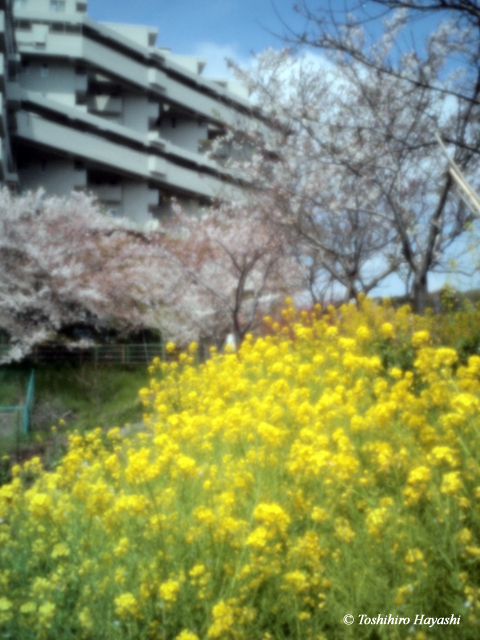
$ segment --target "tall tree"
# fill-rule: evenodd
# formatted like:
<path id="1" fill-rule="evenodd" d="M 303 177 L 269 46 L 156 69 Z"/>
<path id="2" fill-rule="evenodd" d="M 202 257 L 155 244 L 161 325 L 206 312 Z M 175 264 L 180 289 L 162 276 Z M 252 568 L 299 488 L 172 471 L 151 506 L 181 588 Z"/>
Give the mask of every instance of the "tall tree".
<path id="1" fill-rule="evenodd" d="M 248 82 L 271 117 L 279 121 L 279 132 L 257 132 L 257 143 L 262 152 L 255 157 L 256 164 L 262 167 L 263 183 L 257 188 L 276 191 L 276 214 L 280 224 L 288 226 L 316 254 L 305 260 L 306 265 L 320 265 L 320 274 L 327 274 L 345 287 L 347 297 L 370 288 L 364 274 L 369 271 L 372 285 L 393 270 L 404 273 L 416 311 L 423 312 L 427 304 L 428 274 L 444 266 L 447 256 L 469 219 L 469 214 L 454 193 L 454 185 L 435 137 L 439 131 L 445 141 L 454 143 L 454 160 L 472 181 L 478 173 L 480 138 L 480 110 L 475 100 L 463 100 L 455 97 L 461 81 L 457 69 L 450 69 L 449 61 L 455 53 L 469 53 L 468 27 L 441 24 L 426 39 L 422 58 L 412 49 L 399 53 L 396 45 L 408 21 L 405 12 L 398 12 L 385 22 L 381 36 L 368 47 L 366 33 L 357 20 L 348 18 L 333 31 L 317 17 L 313 27 L 318 30 L 316 40 L 310 31 L 298 37 L 297 43 L 307 42 L 321 49 L 323 62 L 315 68 L 307 63 L 299 63 L 289 51 L 263 53 L 253 72 L 240 73 L 243 80 Z M 477 89 L 471 88 L 470 97 L 476 95 Z"/>
<path id="2" fill-rule="evenodd" d="M 370 224 L 372 216 L 372 199 L 368 185 L 353 184 L 351 175 L 330 157 L 332 149 L 326 150 L 332 139 L 328 131 L 333 122 L 330 117 L 338 107 L 336 91 L 338 76 L 333 79 L 327 69 L 320 70 L 308 61 L 301 63 L 288 51 L 267 50 L 258 57 L 253 71 L 236 70 L 242 81 L 249 85 L 254 97 L 269 118 L 271 126 L 267 127 L 252 123 L 250 127 L 232 130 L 227 139 L 231 151 L 229 169 L 251 188 L 244 189 L 240 208 L 245 207 L 244 200 L 253 200 L 257 211 L 288 239 L 303 275 L 304 288 L 311 293 L 313 301 L 339 295 L 340 289 L 347 299 L 372 289 L 387 275 L 398 267 L 398 253 L 392 242 L 395 234 L 381 217 L 376 216 L 375 224 Z M 221 140 L 217 142 L 222 150 L 226 141 Z M 247 148 L 250 153 L 240 153 Z"/>
<path id="3" fill-rule="evenodd" d="M 476 0 L 356 0 L 330 1 L 319 6 L 316 0 L 300 0 L 293 7 L 305 20 L 303 30 L 294 32 L 287 26 L 284 36 L 290 43 L 310 46 L 325 52 L 342 52 L 363 65 L 441 94 L 447 94 L 463 105 L 468 117 L 475 119 L 477 115 L 468 113 L 468 109 L 478 109 L 480 98 L 480 5 Z M 443 62 L 444 74 L 433 73 L 430 64 L 432 55 Z M 378 50 L 384 47 L 385 41 L 392 45 L 388 56 L 378 57 Z M 410 65 L 402 68 L 399 62 L 403 55 L 408 55 Z M 460 136 L 450 141 L 463 146 L 466 141 Z M 478 153 L 478 146 L 471 145 L 471 149 Z M 399 38 L 399 26 L 404 27 Z"/>
<path id="4" fill-rule="evenodd" d="M 236 198 L 205 211 L 197 218 L 186 215 L 179 206 L 175 206 L 175 216 L 162 227 L 165 232 L 165 250 L 181 275 L 174 304 L 180 317 L 193 326 L 202 341 L 222 346 L 228 335 L 232 335 L 237 346 L 242 342 L 246 334 L 256 329 L 263 321 L 264 315 L 281 306 L 286 295 L 293 295 L 301 290 L 300 271 L 284 235 L 273 225 L 272 221 L 261 216 L 256 201 L 237 193 Z"/>

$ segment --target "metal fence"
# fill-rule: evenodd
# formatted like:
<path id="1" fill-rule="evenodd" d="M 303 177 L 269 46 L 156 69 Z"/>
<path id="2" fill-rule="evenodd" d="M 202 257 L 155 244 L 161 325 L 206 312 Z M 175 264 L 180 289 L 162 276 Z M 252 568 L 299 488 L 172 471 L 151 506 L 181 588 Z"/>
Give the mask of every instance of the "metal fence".
<path id="1" fill-rule="evenodd" d="M 24 436 L 29 433 L 31 412 L 33 407 L 35 386 L 35 373 L 33 370 L 30 376 L 26 394 L 25 403 L 21 405 L 7 406 L 0 406 L 0 436 L 4 437 L 19 436 L 21 430 Z"/>
<path id="2" fill-rule="evenodd" d="M 83 349 L 70 349 L 61 346 L 49 347 L 36 347 L 26 359 L 36 364 L 43 364 L 57 362 L 69 362 L 77 364 L 90 363 L 97 365 L 109 365 L 150 364 L 155 357 L 165 359 L 165 349 L 163 344 L 155 343 L 140 343 L 138 344 L 122 344 L 100 345 Z M 0 345 L 0 357 L 8 352 L 8 345 Z"/>

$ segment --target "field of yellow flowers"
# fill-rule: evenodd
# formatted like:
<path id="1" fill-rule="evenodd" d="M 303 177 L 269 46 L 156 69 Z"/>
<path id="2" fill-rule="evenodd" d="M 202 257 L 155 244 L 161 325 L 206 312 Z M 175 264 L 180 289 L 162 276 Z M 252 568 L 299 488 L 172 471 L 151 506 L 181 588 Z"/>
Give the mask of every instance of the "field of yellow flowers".
<path id="1" fill-rule="evenodd" d="M 397 311 L 363 300 L 360 310 L 353 306 L 297 314 L 291 304 L 285 309 L 283 326 L 270 322 L 271 335 L 255 340 L 248 338 L 237 353 L 215 354 L 202 365 L 194 365 L 195 345 L 175 363 L 153 363 L 151 385 L 140 392 L 146 408 L 145 431 L 122 437 L 119 429 L 71 436 L 69 452 L 53 472 L 45 472 L 37 459 L 13 469 L 13 481 L 0 488 L 0 639 L 5 640 L 287 640 L 478 638 L 480 634 L 480 356 L 461 361 L 453 348 L 433 344 L 434 319 L 414 317 L 405 307 Z"/>

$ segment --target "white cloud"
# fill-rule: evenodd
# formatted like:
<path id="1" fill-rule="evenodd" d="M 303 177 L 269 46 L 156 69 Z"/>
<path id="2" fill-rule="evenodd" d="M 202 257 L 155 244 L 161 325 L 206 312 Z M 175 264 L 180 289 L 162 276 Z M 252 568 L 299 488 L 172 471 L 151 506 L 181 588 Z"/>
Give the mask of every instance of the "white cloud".
<path id="1" fill-rule="evenodd" d="M 210 41 L 202 41 L 194 44 L 190 48 L 188 55 L 199 57 L 207 62 L 203 75 L 206 77 L 235 80 L 235 76 L 233 70 L 227 66 L 227 60 L 232 60 L 238 65 L 245 69 L 252 68 L 255 64 L 255 60 L 254 55 L 247 55 L 240 53 L 239 47 L 235 44 L 220 44 Z M 319 70 L 324 75 L 330 73 L 335 74 L 335 66 L 322 55 L 316 52 L 308 51 L 302 53 L 299 59 L 302 63 Z M 293 70 L 299 67 L 295 64 L 292 69 Z"/>
<path id="2" fill-rule="evenodd" d="M 218 78 L 234 79 L 234 73 L 227 65 L 226 60 L 230 59 L 243 66 L 250 64 L 250 59 L 240 55 L 237 46 L 233 45 L 220 45 L 213 42 L 205 41 L 196 43 L 191 50 L 190 55 L 196 56 L 204 59 L 207 63 L 204 72 L 205 77 Z"/>

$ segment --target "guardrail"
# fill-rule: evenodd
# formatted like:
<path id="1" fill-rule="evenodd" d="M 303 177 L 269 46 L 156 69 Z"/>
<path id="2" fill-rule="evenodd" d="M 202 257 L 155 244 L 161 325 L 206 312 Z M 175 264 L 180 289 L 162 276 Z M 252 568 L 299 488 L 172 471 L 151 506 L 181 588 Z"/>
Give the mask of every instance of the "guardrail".
<path id="1" fill-rule="evenodd" d="M 163 344 L 155 343 L 140 343 L 138 344 L 123 344 L 99 345 L 83 349 L 70 349 L 58 346 L 52 347 L 37 347 L 28 355 L 27 360 L 36 364 L 44 364 L 52 362 L 69 362 L 78 364 L 89 363 L 96 365 L 107 365 L 150 364 L 155 357 L 165 360 L 165 349 Z M 8 352 L 9 345 L 0 345 L 0 357 Z"/>

